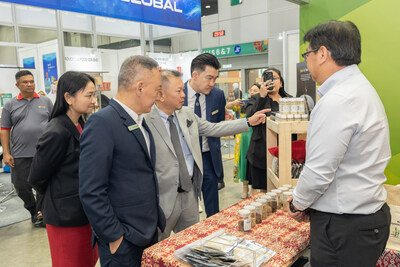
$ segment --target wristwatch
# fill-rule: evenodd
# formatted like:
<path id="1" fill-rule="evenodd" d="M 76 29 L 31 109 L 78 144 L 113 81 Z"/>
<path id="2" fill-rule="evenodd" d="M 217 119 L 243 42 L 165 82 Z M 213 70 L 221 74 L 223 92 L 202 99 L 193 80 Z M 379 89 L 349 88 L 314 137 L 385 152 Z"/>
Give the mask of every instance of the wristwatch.
<path id="1" fill-rule="evenodd" d="M 252 127 L 251 126 L 249 122 L 249 118 L 246 117 L 246 120 L 248 127 Z"/>
<path id="2" fill-rule="evenodd" d="M 294 208 L 293 204 L 293 200 L 289 202 L 289 208 L 292 213 L 301 212 L 301 210 L 298 210 Z"/>

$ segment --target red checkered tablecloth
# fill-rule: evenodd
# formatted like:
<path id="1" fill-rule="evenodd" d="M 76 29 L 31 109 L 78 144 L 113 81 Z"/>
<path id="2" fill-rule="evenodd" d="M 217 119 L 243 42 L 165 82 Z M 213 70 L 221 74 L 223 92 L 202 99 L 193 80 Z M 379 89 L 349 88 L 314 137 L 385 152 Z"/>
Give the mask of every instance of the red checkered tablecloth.
<path id="1" fill-rule="evenodd" d="M 400 265 L 400 251 L 398 251 L 390 249 L 385 249 L 385 250 L 381 257 L 379 258 L 376 266 L 379 267 L 399 267 Z"/>
<path id="2" fill-rule="evenodd" d="M 141 266 L 149 267 L 160 266 L 164 267 L 175 266 L 188 266 L 188 265 L 174 258 L 174 251 L 186 245 L 203 238 L 219 230 L 224 229 L 226 233 L 254 241 L 273 250 L 277 253 L 270 261 L 261 266 L 288 266 L 297 258 L 298 254 L 304 250 L 308 245 L 310 240 L 310 228 L 309 223 L 299 223 L 289 217 L 285 211 L 280 210 L 268 217 L 263 223 L 258 225 L 249 232 L 244 233 L 238 231 L 238 210 L 249 204 L 259 198 L 263 193 L 259 193 L 240 202 L 178 233 L 146 249 L 143 254 Z"/>

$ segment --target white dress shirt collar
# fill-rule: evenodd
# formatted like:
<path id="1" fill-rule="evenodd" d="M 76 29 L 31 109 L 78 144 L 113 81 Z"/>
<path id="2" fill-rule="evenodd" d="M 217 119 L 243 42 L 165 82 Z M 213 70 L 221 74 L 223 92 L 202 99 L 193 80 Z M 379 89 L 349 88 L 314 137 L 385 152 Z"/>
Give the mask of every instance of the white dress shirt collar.
<path id="1" fill-rule="evenodd" d="M 320 97 L 323 97 L 325 94 L 329 92 L 329 90 L 337 84 L 346 79 L 350 75 L 354 74 L 355 70 L 356 71 L 360 72 L 356 64 L 355 64 L 348 66 L 336 72 L 329 77 L 319 88 L 317 92 Z"/>
<path id="2" fill-rule="evenodd" d="M 121 106 L 132 118 L 140 127 L 142 127 L 143 115 L 141 114 L 139 115 L 130 108 L 124 104 L 120 101 L 115 98 L 113 98 L 117 103 L 121 105 Z"/>

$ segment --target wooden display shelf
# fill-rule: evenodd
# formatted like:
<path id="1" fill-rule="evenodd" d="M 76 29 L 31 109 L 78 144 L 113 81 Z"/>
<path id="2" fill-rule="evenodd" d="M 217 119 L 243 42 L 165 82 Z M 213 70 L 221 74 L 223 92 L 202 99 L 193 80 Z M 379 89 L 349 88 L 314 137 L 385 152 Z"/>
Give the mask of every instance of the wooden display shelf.
<path id="1" fill-rule="evenodd" d="M 292 149 L 291 145 L 292 139 L 292 134 L 297 134 L 299 140 L 305 140 L 308 126 L 308 121 L 284 122 L 277 122 L 268 118 L 266 126 L 267 128 L 266 134 L 267 146 L 267 186 L 269 192 L 272 189 L 277 188 L 285 184 L 290 184 L 294 186 L 297 184 L 298 178 L 291 178 L 291 161 Z M 278 139 L 279 141 L 279 171 L 278 176 L 271 170 L 273 155 L 268 150 L 270 148 L 278 146 Z"/>

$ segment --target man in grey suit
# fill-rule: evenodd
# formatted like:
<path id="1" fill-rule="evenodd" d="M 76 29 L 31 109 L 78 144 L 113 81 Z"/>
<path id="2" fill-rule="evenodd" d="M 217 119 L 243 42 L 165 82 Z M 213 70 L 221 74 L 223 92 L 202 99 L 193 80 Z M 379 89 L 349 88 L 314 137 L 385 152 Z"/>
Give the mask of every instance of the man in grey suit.
<path id="1" fill-rule="evenodd" d="M 173 230 L 175 234 L 199 221 L 198 202 L 201 192 L 203 173 L 202 155 L 199 142 L 199 135 L 218 137 L 236 134 L 246 131 L 252 126 L 265 122 L 265 113 L 269 110 L 262 110 L 249 118 L 232 121 L 225 121 L 218 123 L 212 123 L 195 115 L 192 109 L 183 105 L 185 96 L 184 91 L 184 85 L 181 78 L 181 73 L 173 70 L 161 70 L 162 89 L 158 94 L 156 102 L 151 111 L 145 118 L 152 133 L 156 146 L 156 173 L 159 185 L 160 205 L 167 219 L 165 231 L 159 234 L 159 241 L 167 238 Z"/>

